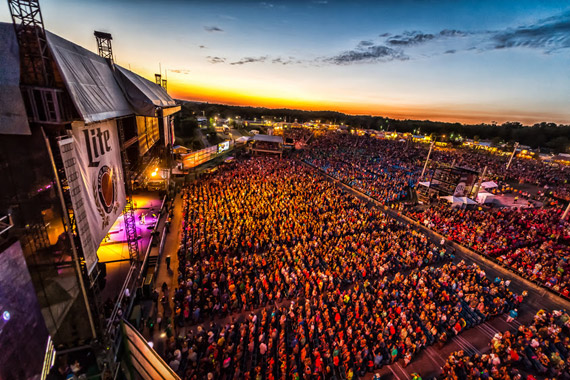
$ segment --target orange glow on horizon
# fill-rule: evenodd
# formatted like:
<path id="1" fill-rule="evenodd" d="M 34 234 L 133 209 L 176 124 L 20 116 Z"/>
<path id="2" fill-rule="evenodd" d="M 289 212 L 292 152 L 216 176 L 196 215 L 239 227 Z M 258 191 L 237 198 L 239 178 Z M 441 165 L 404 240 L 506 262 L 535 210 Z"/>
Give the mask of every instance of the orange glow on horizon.
<path id="1" fill-rule="evenodd" d="M 173 98 L 190 101 L 203 102 L 240 106 L 261 107 L 275 109 L 285 108 L 290 109 L 297 109 L 307 111 L 333 111 L 353 115 L 380 116 L 395 119 L 426 120 L 470 124 L 513 121 L 518 121 L 524 124 L 529 125 L 544 121 L 567 124 L 564 115 L 544 114 L 529 112 L 525 114 L 518 111 L 508 110 L 503 111 L 497 110 L 489 111 L 477 109 L 462 109 L 454 105 L 444 107 L 440 106 L 418 105 L 401 106 L 391 105 L 382 105 L 367 103 L 358 103 L 347 101 L 332 102 L 322 100 L 281 97 L 259 95 L 252 92 L 248 94 L 244 91 L 240 91 L 233 89 L 218 89 L 206 86 L 191 84 L 174 84 L 170 84 L 169 93 Z"/>

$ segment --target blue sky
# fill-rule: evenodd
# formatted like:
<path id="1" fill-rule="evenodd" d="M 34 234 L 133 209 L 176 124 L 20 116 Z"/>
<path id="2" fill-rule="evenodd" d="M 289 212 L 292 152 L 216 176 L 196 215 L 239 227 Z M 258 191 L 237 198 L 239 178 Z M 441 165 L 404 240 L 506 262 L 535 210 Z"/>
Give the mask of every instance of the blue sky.
<path id="1" fill-rule="evenodd" d="M 217 102 L 311 109 L 331 109 L 350 113 L 371 114 L 402 118 L 476 122 L 518 120 L 527 123 L 541 121 L 570 122 L 570 3 L 566 1 L 339 1 L 329 0 L 301 1 L 125 1 L 41 0 L 45 26 L 51 31 L 95 51 L 94 29 L 113 33 L 113 47 L 118 63 L 149 78 L 158 71 L 159 63 L 167 71 L 170 93 L 179 98 Z M 8 6 L 0 6 L 0 20 L 9 21 Z"/>

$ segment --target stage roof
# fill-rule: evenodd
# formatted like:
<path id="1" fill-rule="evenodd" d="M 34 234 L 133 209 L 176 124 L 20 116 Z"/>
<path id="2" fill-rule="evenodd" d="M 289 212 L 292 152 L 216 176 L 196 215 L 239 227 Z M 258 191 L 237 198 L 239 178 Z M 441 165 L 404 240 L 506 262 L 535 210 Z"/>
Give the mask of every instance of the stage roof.
<path id="1" fill-rule="evenodd" d="M 137 114 L 145 116 L 157 116 L 157 112 L 158 108 L 166 108 L 176 106 L 176 102 L 171 98 L 163 87 L 144 78 L 135 73 L 115 64 L 115 73 L 118 82 L 123 89 L 126 99 Z"/>
<path id="2" fill-rule="evenodd" d="M 8 23 L 0 23 L 0 134 L 31 135 L 25 107 L 19 85 L 20 81 L 20 67 L 19 48 L 13 25 Z"/>
<path id="3" fill-rule="evenodd" d="M 255 141 L 269 142 L 274 143 L 278 143 L 283 144 L 283 140 L 282 136 L 275 136 L 259 134 L 254 136 L 253 136 L 252 140 Z"/>
<path id="4" fill-rule="evenodd" d="M 47 41 L 57 66 L 63 78 L 72 100 L 83 120 L 87 123 L 97 122 L 112 118 L 134 114 L 114 77 L 113 72 L 105 59 L 94 53 L 84 48 L 47 31 L 46 30 Z"/>

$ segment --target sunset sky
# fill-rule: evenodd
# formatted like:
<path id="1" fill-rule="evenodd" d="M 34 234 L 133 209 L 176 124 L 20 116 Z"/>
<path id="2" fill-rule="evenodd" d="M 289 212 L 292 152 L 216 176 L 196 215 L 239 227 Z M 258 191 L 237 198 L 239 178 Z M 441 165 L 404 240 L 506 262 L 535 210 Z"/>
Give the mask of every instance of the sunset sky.
<path id="1" fill-rule="evenodd" d="M 163 73 L 167 71 L 170 95 L 182 99 L 259 106 L 333 110 L 355 114 L 370 114 L 406 119 L 426 119 L 463 122 L 518 121 L 529 124 L 539 121 L 570 123 L 570 2 L 565 1 L 403 1 L 350 1 L 328 0 L 300 1 L 248 1 L 40 0 L 47 30 L 95 51 L 94 29 L 112 33 L 114 53 L 119 64 L 151 79 L 161 63 Z M 10 22 L 8 5 L 0 5 L 0 20 Z"/>

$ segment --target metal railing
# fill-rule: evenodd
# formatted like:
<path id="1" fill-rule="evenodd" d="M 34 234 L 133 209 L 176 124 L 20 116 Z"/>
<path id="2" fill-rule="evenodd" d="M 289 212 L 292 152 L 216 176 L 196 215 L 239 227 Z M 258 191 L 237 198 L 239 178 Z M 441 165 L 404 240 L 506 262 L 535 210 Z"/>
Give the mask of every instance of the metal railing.
<path id="1" fill-rule="evenodd" d="M 235 144 L 233 140 L 229 142 L 229 148 L 221 152 L 218 152 L 218 147 L 217 145 L 209 147 L 204 149 L 189 153 L 183 157 L 182 161 L 185 169 L 193 168 L 209 161 L 227 152 L 233 148 Z"/>

